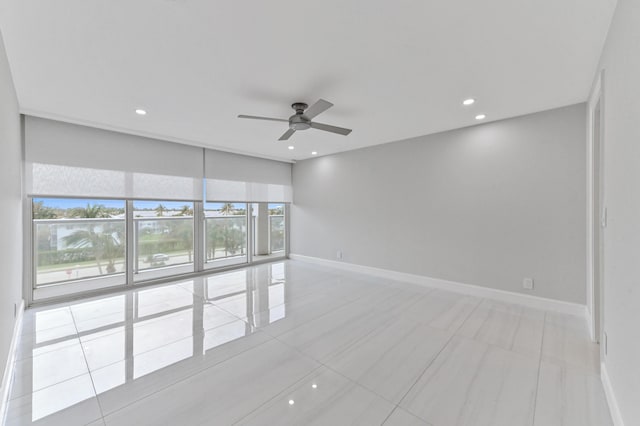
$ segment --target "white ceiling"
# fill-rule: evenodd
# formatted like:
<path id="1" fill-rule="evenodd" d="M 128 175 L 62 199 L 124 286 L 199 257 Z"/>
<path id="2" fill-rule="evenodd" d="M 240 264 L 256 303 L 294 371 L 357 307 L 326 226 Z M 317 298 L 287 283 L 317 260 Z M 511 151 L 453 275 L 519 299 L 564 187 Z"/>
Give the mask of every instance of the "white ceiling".
<path id="1" fill-rule="evenodd" d="M 314 149 L 321 155 L 477 124 L 473 117 L 484 112 L 490 121 L 581 102 L 587 97 L 616 0 L 376 0 L 256 1 L 228 0 L 0 0 L 0 23 L 23 113 L 266 157 L 290 160 L 308 158 Z M 315 120 L 354 129 L 348 137 L 312 130 L 296 133 L 288 143 L 276 141 L 286 129 L 286 123 L 240 120 L 236 114 L 262 115 L 286 118 L 293 113 L 289 105 L 296 100 L 311 103 L 322 97 L 336 105 Z M 473 107 L 462 107 L 462 100 L 471 96 L 478 100 Z M 143 118 L 133 112 L 138 107 L 149 111 Z"/>

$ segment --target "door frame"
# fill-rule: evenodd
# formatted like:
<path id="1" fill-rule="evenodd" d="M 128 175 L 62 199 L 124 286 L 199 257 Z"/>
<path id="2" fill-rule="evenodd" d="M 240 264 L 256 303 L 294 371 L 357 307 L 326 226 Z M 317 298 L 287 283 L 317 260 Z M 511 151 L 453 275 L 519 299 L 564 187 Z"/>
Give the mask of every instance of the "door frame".
<path id="1" fill-rule="evenodd" d="M 596 238 L 594 230 L 601 226 L 601 209 L 604 204 L 604 194 L 599 194 L 599 212 L 596 216 L 596 191 L 600 191 L 603 177 L 604 130 L 604 69 L 597 74 L 587 104 L 587 195 L 587 268 L 586 275 L 587 283 L 586 293 L 588 321 L 590 335 L 593 342 L 600 342 L 603 331 L 601 326 L 603 322 L 603 305 L 604 283 L 601 271 L 599 277 L 595 276 L 597 268 L 596 262 L 600 263 L 600 272 L 603 265 L 603 255 L 600 242 Z M 595 139 L 594 128 L 596 111 L 599 111 L 599 132 L 598 139 L 599 147 L 595 147 Z M 599 148 L 597 153 L 595 148 Z"/>

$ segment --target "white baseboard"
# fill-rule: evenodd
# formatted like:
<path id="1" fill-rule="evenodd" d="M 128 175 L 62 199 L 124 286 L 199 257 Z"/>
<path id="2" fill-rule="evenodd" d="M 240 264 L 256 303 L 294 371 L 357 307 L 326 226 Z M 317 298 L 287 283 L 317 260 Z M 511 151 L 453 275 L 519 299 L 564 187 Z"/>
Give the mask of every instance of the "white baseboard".
<path id="1" fill-rule="evenodd" d="M 586 319 L 587 312 L 586 305 L 584 305 L 501 290 L 429 277 L 378 268 L 296 254 L 291 253 L 290 259 L 303 261 L 341 269 L 414 284 L 490 299 L 523 305 L 534 308 L 575 315 Z"/>
<path id="2" fill-rule="evenodd" d="M 610 380 L 605 363 L 601 363 L 601 379 L 612 419 L 614 426 L 625 426 L 615 396 Z"/>
<path id="3" fill-rule="evenodd" d="M 12 385 L 12 381 L 15 362 L 15 355 L 20 334 L 25 304 L 24 300 L 22 300 L 20 306 L 18 307 L 16 321 L 15 319 L 13 334 L 4 370 L 0 391 L 0 397 L 2 398 L 0 401 L 0 426 L 5 424 L 8 402 Z"/>

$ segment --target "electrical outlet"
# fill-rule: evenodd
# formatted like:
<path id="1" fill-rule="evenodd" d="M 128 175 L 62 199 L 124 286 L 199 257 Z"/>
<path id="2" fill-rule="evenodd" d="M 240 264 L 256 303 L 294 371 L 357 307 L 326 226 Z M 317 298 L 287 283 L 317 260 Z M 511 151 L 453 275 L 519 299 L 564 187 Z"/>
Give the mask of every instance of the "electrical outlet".
<path id="1" fill-rule="evenodd" d="M 336 256 L 337 260 L 342 260 L 343 258 L 343 254 L 341 250 L 339 250 L 336 252 Z"/>
<path id="2" fill-rule="evenodd" d="M 533 278 L 524 278 L 523 281 L 523 288 L 529 290 L 533 290 L 534 286 L 534 282 Z"/>

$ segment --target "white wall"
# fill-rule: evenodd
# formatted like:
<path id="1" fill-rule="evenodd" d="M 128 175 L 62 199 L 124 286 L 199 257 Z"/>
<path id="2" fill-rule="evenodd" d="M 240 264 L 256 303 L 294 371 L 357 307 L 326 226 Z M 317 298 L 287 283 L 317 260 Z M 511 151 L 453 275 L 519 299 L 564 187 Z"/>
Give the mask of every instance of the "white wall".
<path id="1" fill-rule="evenodd" d="M 21 140 L 20 119 L 17 100 L 2 38 L 0 33 L 0 216 L 0 269 L 1 273 L 0 290 L 0 381 L 3 374 L 14 327 L 14 304 L 20 305 L 22 297 L 22 227 L 21 178 Z"/>
<path id="2" fill-rule="evenodd" d="M 640 425 L 640 97 L 640 7 L 638 0 L 619 0 L 601 60 L 601 69 L 605 69 L 604 90 L 604 166 L 605 202 L 608 212 L 608 225 L 605 230 L 604 247 L 604 330 L 608 336 L 608 353 L 604 361 L 625 425 Z"/>
<path id="3" fill-rule="evenodd" d="M 582 104 L 409 140 L 298 162 L 293 167 L 294 201 L 292 208 L 291 253 L 336 260 L 336 251 L 342 250 L 345 262 L 427 276 L 583 304 L 585 300 L 585 171 L 585 105 Z M 524 276 L 535 278 L 535 289 L 529 292 L 521 288 Z"/>

